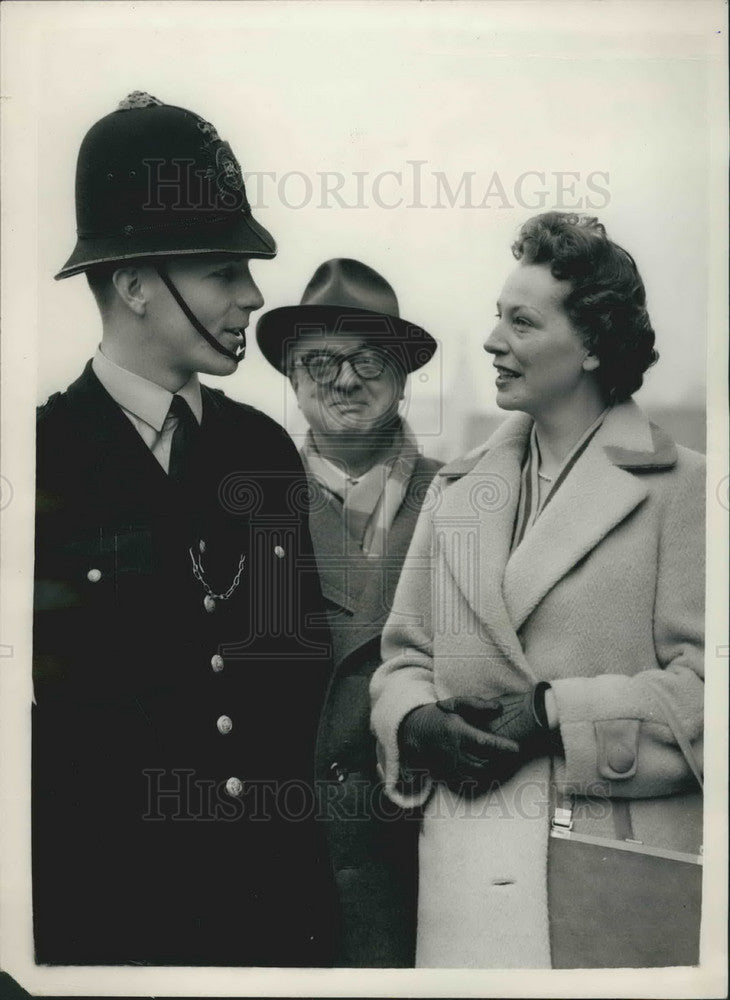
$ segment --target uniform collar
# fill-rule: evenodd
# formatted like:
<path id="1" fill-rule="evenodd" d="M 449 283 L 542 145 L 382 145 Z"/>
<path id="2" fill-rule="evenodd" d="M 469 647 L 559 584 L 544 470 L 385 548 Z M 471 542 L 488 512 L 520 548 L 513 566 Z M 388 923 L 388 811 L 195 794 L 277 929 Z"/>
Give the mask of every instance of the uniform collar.
<path id="1" fill-rule="evenodd" d="M 151 426 L 160 434 L 168 414 L 173 394 L 155 383 L 118 365 L 105 356 L 99 346 L 92 362 L 92 369 L 104 388 L 119 406 L 133 414 Z M 176 393 L 185 399 L 200 425 L 202 418 L 202 403 L 200 386 L 197 374 L 193 374 L 189 381 Z"/>

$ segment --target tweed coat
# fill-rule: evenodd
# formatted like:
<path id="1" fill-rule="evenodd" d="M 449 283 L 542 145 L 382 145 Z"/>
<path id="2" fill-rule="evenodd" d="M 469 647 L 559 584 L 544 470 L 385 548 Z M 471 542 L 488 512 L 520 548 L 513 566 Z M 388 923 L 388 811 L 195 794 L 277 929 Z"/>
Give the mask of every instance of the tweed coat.
<path id="1" fill-rule="evenodd" d="M 390 796 L 402 804 L 408 802 L 398 790 L 397 727 L 410 709 L 453 695 L 474 694 L 487 698 L 526 689 L 542 678 L 552 683 L 565 756 L 533 760 L 496 791 L 466 803 L 441 786 L 424 789 L 417 801 L 429 799 L 420 838 L 419 966 L 550 967 L 546 863 L 549 825 L 555 793 L 576 795 L 575 831 L 613 838 L 617 799 L 627 801 L 634 837 L 649 845 L 697 853 L 701 835 L 701 796 L 673 734 L 670 716 L 679 720 L 697 755 L 701 752 L 703 717 L 704 532 L 704 459 L 676 445 L 630 401 L 613 407 L 575 467 L 518 548 L 510 555 L 510 543 L 531 419 L 521 414 L 508 418 L 476 456 L 442 469 L 438 489 L 418 523 L 383 638 L 383 664 L 372 679 L 373 722 Z"/>
<path id="2" fill-rule="evenodd" d="M 375 769 L 375 744 L 370 729 L 369 680 L 380 661 L 380 637 L 421 506 L 422 497 L 441 463 L 419 456 L 388 536 L 385 555 L 370 559 L 353 550 L 338 503 L 312 479 L 311 529 L 333 641 L 334 669 L 326 697 L 317 742 L 317 777 L 323 818 L 339 903 L 338 936 L 335 965 L 355 967 L 405 967 L 414 965 L 418 817 L 394 806 L 385 795 Z"/>
<path id="3" fill-rule="evenodd" d="M 265 415 L 202 386 L 203 420 L 187 477 L 180 486 L 170 480 L 122 411 L 105 391 L 89 366 L 76 382 L 40 409 L 37 425 L 37 488 L 33 740 L 33 864 L 36 957 L 44 964 L 318 965 L 329 961 L 329 874 L 315 821 L 312 776 L 316 727 L 331 661 L 327 629 L 308 623 L 324 611 L 308 527 L 306 481 L 296 448 L 282 429 Z M 200 558 L 213 593 L 226 593 L 241 570 L 237 587 L 209 613 L 203 606 L 204 590 L 192 572 L 192 557 Z"/>

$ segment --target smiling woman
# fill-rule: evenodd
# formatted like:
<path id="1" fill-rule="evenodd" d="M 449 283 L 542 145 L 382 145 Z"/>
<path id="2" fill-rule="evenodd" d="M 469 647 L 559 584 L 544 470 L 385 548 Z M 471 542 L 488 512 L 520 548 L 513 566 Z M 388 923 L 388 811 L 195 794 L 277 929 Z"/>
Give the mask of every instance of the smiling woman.
<path id="1" fill-rule="evenodd" d="M 626 967 L 692 964 L 698 960 L 702 803 L 698 781 L 703 729 L 704 465 L 701 455 L 675 445 L 629 398 L 656 357 L 642 280 L 631 256 L 609 240 L 598 220 L 551 212 L 526 222 L 513 249 L 518 265 L 500 294 L 497 323 L 484 348 L 495 356 L 499 406 L 516 413 L 479 450 L 439 471 L 439 488 L 419 521 L 383 637 L 383 664 L 372 679 L 373 719 L 390 796 L 401 806 L 425 806 L 419 849 L 418 965 L 439 967 Z M 606 883 L 607 862 L 588 875 L 579 847 L 600 844 L 602 860 L 619 856 Z M 685 889 L 674 907 L 662 902 L 681 878 Z M 554 846 L 559 833 L 572 839 L 561 862 Z"/>
<path id="2" fill-rule="evenodd" d="M 604 227 L 595 219 L 560 213 L 546 213 L 524 224 L 512 252 L 520 262 L 508 279 L 497 304 L 497 324 L 485 344 L 485 350 L 495 356 L 497 405 L 506 410 L 521 410 L 534 418 L 536 438 L 540 440 L 541 469 L 545 475 L 558 469 L 576 436 L 576 429 L 589 427 L 609 405 L 626 400 L 642 384 L 644 371 L 659 358 L 654 348 L 655 335 L 647 313 L 644 285 L 631 255 L 607 239 Z"/>
<path id="3" fill-rule="evenodd" d="M 592 374 L 598 366 L 598 359 L 589 352 L 564 310 L 563 304 L 571 289 L 570 283 L 553 278 L 548 265 L 523 263 L 512 274 L 505 285 L 498 307 L 498 323 L 485 345 L 486 350 L 495 355 L 494 365 L 498 372 L 496 383 L 498 391 L 497 402 L 502 409 L 520 409 L 536 418 L 542 414 L 554 414 L 557 406 L 577 417 L 578 408 L 597 415 L 604 407 L 599 386 Z"/>

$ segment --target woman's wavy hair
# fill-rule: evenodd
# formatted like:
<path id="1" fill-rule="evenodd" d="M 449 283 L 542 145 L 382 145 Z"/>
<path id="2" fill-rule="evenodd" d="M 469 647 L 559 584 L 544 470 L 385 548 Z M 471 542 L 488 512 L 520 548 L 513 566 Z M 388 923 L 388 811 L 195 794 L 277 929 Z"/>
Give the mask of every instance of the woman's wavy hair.
<path id="1" fill-rule="evenodd" d="M 528 264 L 548 264 L 554 278 L 571 282 L 572 288 L 563 305 L 572 324 L 579 332 L 587 349 L 601 361 L 595 373 L 606 401 L 612 403 L 626 400 L 641 387 L 645 371 L 658 360 L 659 354 L 654 348 L 655 336 L 646 307 L 646 292 L 636 265 L 630 254 L 607 237 L 605 228 L 596 218 L 561 212 L 547 212 L 531 218 L 522 227 L 512 249 L 515 258 Z"/>

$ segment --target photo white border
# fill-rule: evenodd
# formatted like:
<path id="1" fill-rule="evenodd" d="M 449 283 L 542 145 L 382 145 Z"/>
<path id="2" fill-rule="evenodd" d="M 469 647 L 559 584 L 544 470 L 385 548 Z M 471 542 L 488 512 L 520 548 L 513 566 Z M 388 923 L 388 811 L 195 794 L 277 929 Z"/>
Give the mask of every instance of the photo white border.
<path id="1" fill-rule="evenodd" d="M 708 732 L 705 867 L 705 920 L 702 937 L 702 963 L 699 969 L 535 971 L 411 970 L 321 970 L 35 967 L 33 962 L 30 911 L 29 708 L 32 695 L 30 665 L 34 439 L 30 419 L 35 403 L 37 287 L 49 277 L 36 273 L 36 248 L 43 221 L 37 218 L 36 190 L 53 163 L 38 163 L 36 121 L 39 96 L 38 34 L 51 18 L 119 18 L 135 4 L 36 2 L 2 4 L 2 333 L 2 519 L 2 616 L 0 630 L 0 805 L 4 817 L 0 834 L 0 966 L 33 995 L 158 996 L 301 996 L 656 997 L 719 997 L 727 994 L 727 707 L 728 703 L 727 570 L 728 536 L 727 289 L 727 22 L 725 5 L 713 0 L 604 0 L 553 0 L 537 5 L 525 0 L 489 3 L 490 14 L 507 29 L 524 23 L 564 25 L 567 7 L 578 24 L 589 18 L 622 18 L 636 30 L 647 30 L 718 25 L 719 37 L 707 41 L 712 64 L 707 105 L 712 139 L 711 213 L 712 262 L 707 383 L 708 423 L 708 605 L 707 704 L 717 717 Z M 400 25 L 415 17 L 462 18 L 471 2 L 421 4 L 396 0 Z M 199 6 L 210 19 L 212 4 L 147 4 L 187 18 Z M 283 19 L 292 3 L 274 4 Z M 328 4 L 332 7 L 359 8 L 362 4 Z M 93 81 L 79 80 L 79 87 L 93 86 Z"/>

